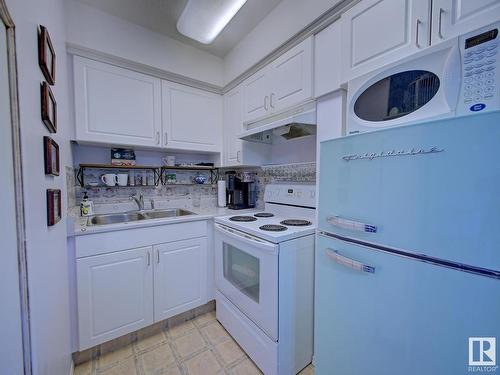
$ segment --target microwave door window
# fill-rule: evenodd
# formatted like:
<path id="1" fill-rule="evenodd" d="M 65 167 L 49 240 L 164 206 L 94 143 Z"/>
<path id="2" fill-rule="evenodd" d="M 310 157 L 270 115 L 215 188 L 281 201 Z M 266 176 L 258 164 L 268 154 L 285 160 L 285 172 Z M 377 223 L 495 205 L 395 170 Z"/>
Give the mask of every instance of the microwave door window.
<path id="1" fill-rule="evenodd" d="M 439 79 L 434 73 L 421 70 L 413 70 L 395 74 L 380 80 L 367 88 L 358 98 L 354 105 L 354 112 L 360 118 L 367 121 L 378 122 L 392 120 L 409 114 L 419 109 L 431 100 L 436 94 L 440 85 Z"/>
<path id="2" fill-rule="evenodd" d="M 224 243 L 223 252 L 223 270 L 224 278 L 236 288 L 257 303 L 259 303 L 260 291 L 260 260 L 253 256 L 229 244 Z"/>

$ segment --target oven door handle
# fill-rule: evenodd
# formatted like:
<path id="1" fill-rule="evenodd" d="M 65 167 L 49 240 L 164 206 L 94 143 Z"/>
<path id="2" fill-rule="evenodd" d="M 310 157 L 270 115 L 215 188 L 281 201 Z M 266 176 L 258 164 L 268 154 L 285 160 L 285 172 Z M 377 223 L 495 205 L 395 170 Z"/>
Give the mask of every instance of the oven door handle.
<path id="1" fill-rule="evenodd" d="M 237 240 L 242 241 L 250 245 L 271 250 L 276 251 L 277 245 L 237 230 L 215 223 L 215 228 L 220 232 L 229 237 Z"/>

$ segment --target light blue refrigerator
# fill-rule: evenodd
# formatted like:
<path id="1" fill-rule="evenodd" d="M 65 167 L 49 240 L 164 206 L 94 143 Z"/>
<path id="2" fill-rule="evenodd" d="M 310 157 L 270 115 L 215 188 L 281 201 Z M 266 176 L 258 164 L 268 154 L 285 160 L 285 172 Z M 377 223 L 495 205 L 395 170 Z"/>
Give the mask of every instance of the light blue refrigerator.
<path id="1" fill-rule="evenodd" d="M 315 343 L 316 375 L 458 375 L 481 371 L 500 374 L 500 337 L 500 112 L 430 122 L 336 139 L 321 143 L 319 218 L 316 250 Z"/>

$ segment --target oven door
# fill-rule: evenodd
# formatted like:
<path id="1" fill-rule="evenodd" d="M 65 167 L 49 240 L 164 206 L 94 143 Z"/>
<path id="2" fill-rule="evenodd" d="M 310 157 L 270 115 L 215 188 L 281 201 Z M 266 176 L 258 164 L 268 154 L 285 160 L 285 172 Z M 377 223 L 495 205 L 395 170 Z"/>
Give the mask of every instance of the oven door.
<path id="1" fill-rule="evenodd" d="M 215 276 L 217 289 L 274 341 L 278 341 L 278 251 L 280 246 L 219 224 L 215 224 Z"/>

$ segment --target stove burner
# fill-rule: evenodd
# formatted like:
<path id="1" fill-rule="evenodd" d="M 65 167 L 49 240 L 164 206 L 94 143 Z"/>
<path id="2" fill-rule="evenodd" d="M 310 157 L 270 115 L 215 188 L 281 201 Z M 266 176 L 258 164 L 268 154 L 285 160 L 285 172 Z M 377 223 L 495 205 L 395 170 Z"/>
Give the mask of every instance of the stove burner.
<path id="1" fill-rule="evenodd" d="M 234 217 L 230 217 L 229 220 L 239 222 L 250 222 L 258 220 L 254 217 L 250 216 L 232 216 Z"/>
<path id="2" fill-rule="evenodd" d="M 262 218 L 267 218 L 275 216 L 273 215 L 275 214 L 264 212 L 260 212 L 262 213 L 258 213 L 254 214 L 255 217 Z"/>
<path id="3" fill-rule="evenodd" d="M 259 229 L 266 231 L 270 231 L 277 232 L 284 231 L 288 229 L 287 227 L 281 225 L 271 224 L 265 224 L 267 225 L 260 226 Z"/>
<path id="4" fill-rule="evenodd" d="M 280 222 L 281 224 L 289 226 L 308 226 L 312 224 L 310 221 L 298 219 L 288 219 Z"/>

